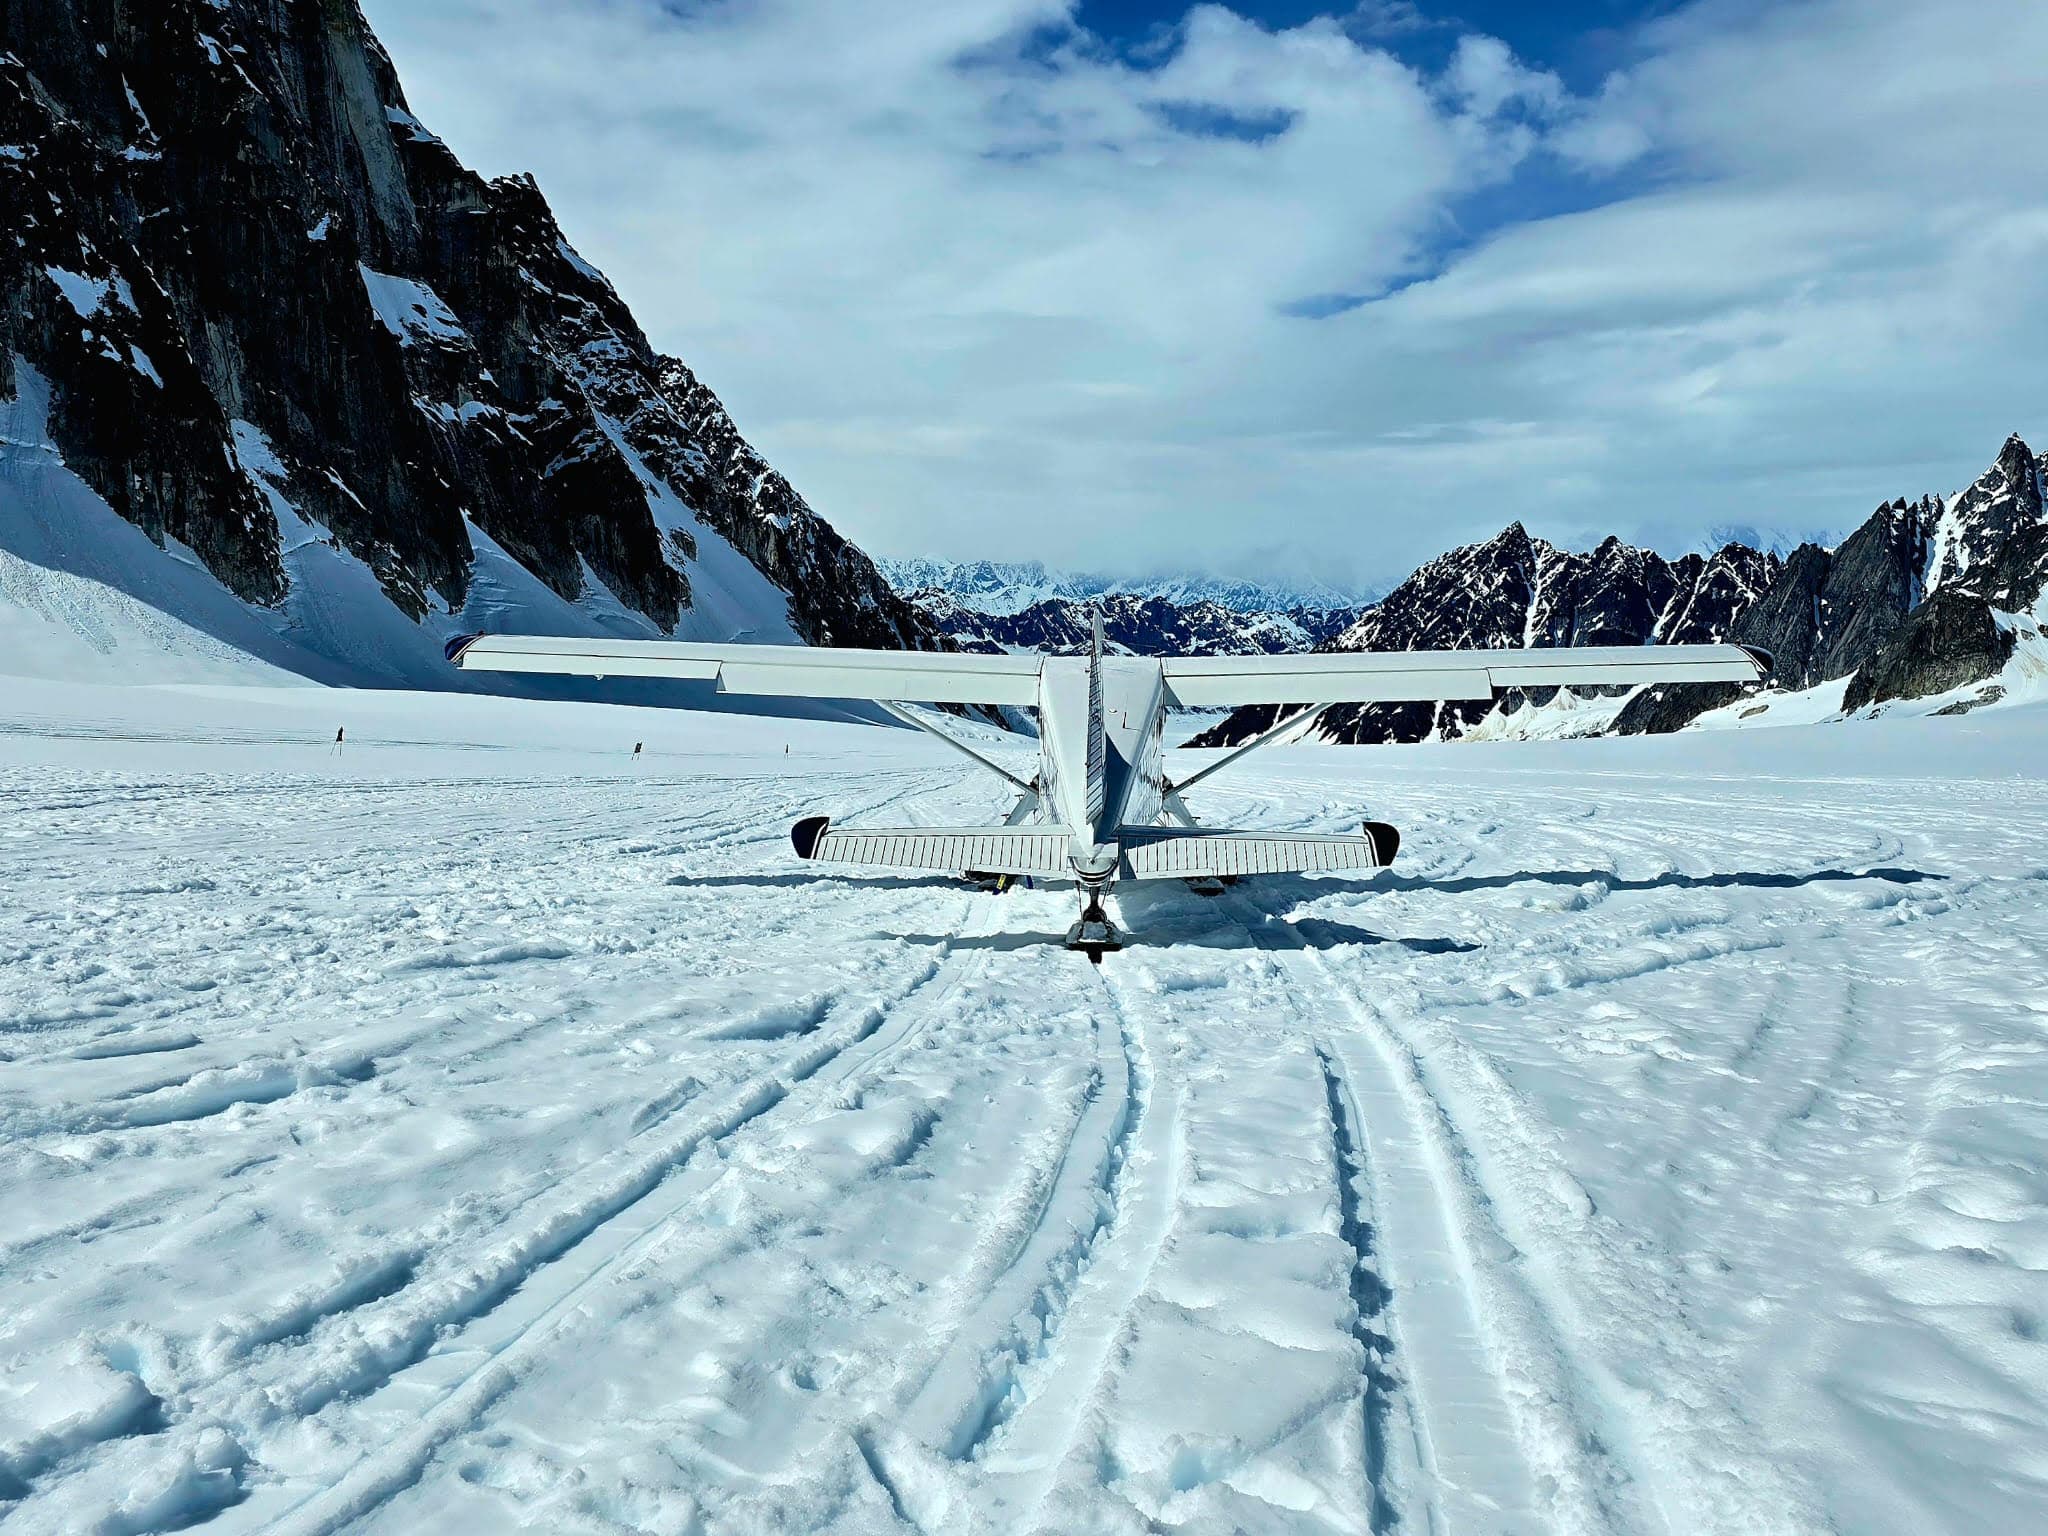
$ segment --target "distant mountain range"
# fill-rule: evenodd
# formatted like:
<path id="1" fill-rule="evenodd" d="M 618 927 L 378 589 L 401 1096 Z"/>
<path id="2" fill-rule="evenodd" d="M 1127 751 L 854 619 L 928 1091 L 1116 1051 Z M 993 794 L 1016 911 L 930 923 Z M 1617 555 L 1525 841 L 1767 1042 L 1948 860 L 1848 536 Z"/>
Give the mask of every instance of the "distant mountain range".
<path id="1" fill-rule="evenodd" d="M 913 606 L 964 649 L 985 652 L 1020 650 L 1074 652 L 1087 647 L 1092 612 L 1102 615 L 1108 645 L 1133 654 L 1273 654 L 1310 650 L 1351 626 L 1365 610 L 1366 600 L 1317 585 L 1282 586 L 1194 577 L 1123 578 L 1051 572 L 1039 563 L 944 562 L 883 559 L 876 564 Z"/>
<path id="2" fill-rule="evenodd" d="M 1183 606 L 1204 602 L 1249 615 L 1300 610 L 1327 612 L 1361 609 L 1371 601 L 1371 594 L 1345 591 L 1315 582 L 1257 582 L 1178 574 L 1145 577 L 1113 576 L 1055 571 L 1038 562 L 946 562 L 919 558 L 903 559 L 877 558 L 876 565 L 899 591 L 941 591 L 955 598 L 961 607 L 991 614 L 1013 614 L 1048 600 L 1086 601 L 1110 595 L 1158 598 Z"/>

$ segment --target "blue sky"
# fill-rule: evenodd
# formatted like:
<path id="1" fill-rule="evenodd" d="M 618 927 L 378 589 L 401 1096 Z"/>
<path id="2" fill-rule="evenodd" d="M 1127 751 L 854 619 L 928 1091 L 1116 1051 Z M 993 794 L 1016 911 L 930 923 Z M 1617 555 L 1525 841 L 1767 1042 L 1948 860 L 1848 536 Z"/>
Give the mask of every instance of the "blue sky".
<path id="1" fill-rule="evenodd" d="M 486 174 L 534 171 L 577 247 L 609 274 L 657 344 L 688 360 L 821 513 L 876 552 L 1378 582 L 1515 519 L 1566 543 L 1617 533 L 1675 551 L 1732 524 L 1798 535 L 1853 527 L 1883 498 L 1959 488 L 1987 464 L 2009 430 L 2048 437 L 2048 211 L 2037 147 L 2048 140 L 2048 7 L 2035 0 L 1569 0 L 1562 4 L 1369 0 L 1341 13 L 1280 0 L 1178 6 L 1133 0 L 364 0 L 421 117 Z"/>
<path id="2" fill-rule="evenodd" d="M 1480 33 L 1503 39 L 1520 57 L 1552 70 L 1578 89 L 1593 86 L 1625 57 L 1628 37 L 1640 23 L 1673 8 L 1666 0 L 1478 0 L 1452 5 L 1421 3 L 1335 7 L 1310 0 L 1263 0 L 1234 6 L 1239 13 L 1273 30 L 1290 28 L 1324 15 L 1341 19 L 1352 32 L 1425 69 L 1440 69 L 1461 34 Z M 1077 9 L 1076 22 L 1118 46 L 1137 47 L 1151 42 L 1178 25 L 1187 7 L 1150 0 L 1088 0 Z"/>

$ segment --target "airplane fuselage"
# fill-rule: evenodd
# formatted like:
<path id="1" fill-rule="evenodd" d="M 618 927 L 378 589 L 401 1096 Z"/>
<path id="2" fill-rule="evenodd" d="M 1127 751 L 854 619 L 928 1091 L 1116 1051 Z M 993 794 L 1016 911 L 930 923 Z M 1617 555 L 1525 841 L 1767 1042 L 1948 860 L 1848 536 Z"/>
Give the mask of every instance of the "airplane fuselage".
<path id="1" fill-rule="evenodd" d="M 1040 764 L 1038 792 L 1046 807 L 1046 821 L 1072 829 L 1071 857 L 1075 878 L 1088 887 L 1103 887 L 1115 880 L 1121 857 L 1120 829 L 1156 826 L 1164 807 L 1164 737 L 1167 697 L 1162 665 L 1154 659 L 1091 656 L 1047 659 L 1040 677 Z"/>

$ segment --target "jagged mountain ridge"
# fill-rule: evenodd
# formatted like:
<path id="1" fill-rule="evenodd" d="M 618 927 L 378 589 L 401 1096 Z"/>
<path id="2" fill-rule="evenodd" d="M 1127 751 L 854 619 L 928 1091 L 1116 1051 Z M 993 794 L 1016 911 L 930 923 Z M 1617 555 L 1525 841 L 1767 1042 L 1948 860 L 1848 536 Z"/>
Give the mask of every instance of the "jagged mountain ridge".
<path id="1" fill-rule="evenodd" d="M 2048 577 L 2048 517 L 2042 505 L 2048 463 L 2014 435 L 1985 474 L 1956 496 L 1884 503 L 1835 550 L 1806 543 L 1784 558 L 1732 542 L 1710 557 L 1692 554 L 1673 560 L 1610 538 L 1589 553 L 1560 550 L 1513 524 L 1492 539 L 1452 551 L 1419 569 L 1322 650 L 1342 651 L 1738 641 L 1764 647 L 1776 657 L 1771 689 L 1783 693 L 1847 679 L 1843 710 L 1932 695 L 1993 677 L 2012 654 L 2014 619 L 2038 609 Z M 1499 724 L 1526 704 L 1550 702 L 1545 690 L 1532 698 L 1516 692 L 1492 702 L 1338 706 L 1322 712 L 1312 726 L 1318 738 L 1342 743 L 1450 739 Z M 1641 689 L 1604 724 L 1621 733 L 1670 731 L 1742 696 L 1738 684 L 1679 684 Z M 1274 723 L 1273 709 L 1240 709 L 1195 740 L 1200 745 L 1234 745 Z"/>
<path id="2" fill-rule="evenodd" d="M 316 546 L 360 562 L 389 603 L 414 620 L 474 610 L 480 559 L 515 562 L 599 630 L 930 649 L 945 639 L 742 438 L 715 397 L 683 363 L 655 351 L 609 283 L 571 248 L 531 178 L 478 178 L 412 115 L 390 62 L 353 1 L 163 0 L 154 6 L 78 6 L 70 0 L 0 0 L 0 224 L 15 238 L 0 241 L 0 400 L 16 400 L 26 379 L 47 402 L 47 440 L 69 470 L 158 545 L 184 545 L 232 593 L 297 629 Z"/>

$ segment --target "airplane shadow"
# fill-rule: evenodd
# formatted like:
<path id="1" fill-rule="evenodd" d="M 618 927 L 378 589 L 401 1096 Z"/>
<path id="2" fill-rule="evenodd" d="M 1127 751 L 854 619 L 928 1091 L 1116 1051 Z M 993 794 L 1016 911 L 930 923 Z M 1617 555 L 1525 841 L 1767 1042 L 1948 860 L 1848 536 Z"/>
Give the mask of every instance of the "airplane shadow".
<path id="1" fill-rule="evenodd" d="M 1941 875 L 1910 869 L 1882 867 L 1861 871 L 1829 869 L 1804 874 L 1752 871 L 1689 875 L 1674 871 L 1638 879 L 1622 879 L 1610 871 L 1517 871 L 1498 875 L 1442 878 L 1384 872 L 1372 881 L 1372 889 L 1453 894 L 1509 888 L 1520 883 L 1536 883 L 1573 886 L 1599 882 L 1613 891 L 1644 891 L 1664 889 L 1714 889 L 1725 888 L 1790 889 L 1818 883 L 1869 880 L 1908 884 L 1947 879 Z"/>
<path id="2" fill-rule="evenodd" d="M 1305 948 L 1324 951 L 1353 946 L 1391 946 L 1424 955 L 1464 954 L 1482 946 L 1448 936 L 1394 936 L 1330 918 L 1288 915 L 1340 888 L 1340 882 L 1292 875 L 1251 877 L 1219 898 L 1199 897 L 1173 881 L 1119 886 L 1114 897 L 1114 914 L 1128 950 L 1176 947 L 1231 949 Z M 1675 872 L 1628 880 L 1602 870 L 1524 870 L 1484 876 L 1429 877 L 1381 872 L 1354 887 L 1361 896 L 1381 892 L 1466 894 L 1532 883 L 1565 886 L 1601 883 L 1613 891 L 1634 891 L 1744 888 L 1782 890 L 1824 883 L 1872 880 L 1912 885 L 1948 877 L 1914 869 L 1883 867 L 1863 871 L 1828 869 L 1803 874 L 1745 871 L 1692 875 Z M 833 874 L 807 871 L 784 874 L 675 876 L 667 884 L 697 889 L 802 887 L 824 882 L 889 890 L 963 890 L 966 882 L 944 875 Z M 1063 945 L 1065 928 L 1050 932 L 1018 931 L 978 935 L 911 933 L 874 935 L 913 944 L 969 951 L 1015 952 Z"/>
<path id="3" fill-rule="evenodd" d="M 968 883 L 956 877 L 937 874 L 925 876 L 859 875 L 803 872 L 785 874 L 672 876 L 665 883 L 670 886 L 700 889 L 741 889 L 746 888 L 783 889 L 815 886 L 821 883 L 838 884 L 883 890 L 968 889 Z"/>

